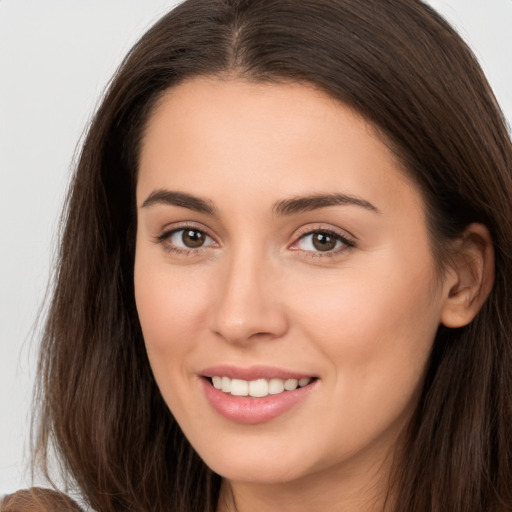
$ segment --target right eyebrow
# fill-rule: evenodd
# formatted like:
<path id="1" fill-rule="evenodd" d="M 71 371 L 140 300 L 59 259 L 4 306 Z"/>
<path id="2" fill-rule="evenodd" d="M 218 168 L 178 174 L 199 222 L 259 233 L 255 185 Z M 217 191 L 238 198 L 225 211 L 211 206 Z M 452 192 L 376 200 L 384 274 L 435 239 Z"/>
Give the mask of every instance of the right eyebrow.
<path id="1" fill-rule="evenodd" d="M 176 191 L 172 191 L 164 189 L 159 189 L 153 191 L 144 201 L 141 206 L 143 208 L 151 206 L 155 204 L 163 204 L 176 206 L 186 208 L 201 213 L 205 213 L 209 215 L 215 216 L 217 213 L 215 206 L 209 201 L 190 194 Z"/>

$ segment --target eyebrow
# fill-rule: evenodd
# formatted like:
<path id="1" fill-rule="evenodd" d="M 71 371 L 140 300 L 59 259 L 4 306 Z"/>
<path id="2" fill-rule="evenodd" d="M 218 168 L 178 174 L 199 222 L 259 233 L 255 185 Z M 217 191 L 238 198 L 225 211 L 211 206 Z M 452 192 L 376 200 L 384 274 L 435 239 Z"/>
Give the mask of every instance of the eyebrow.
<path id="1" fill-rule="evenodd" d="M 288 215 L 310 211 L 317 209 L 333 206 L 344 205 L 348 205 L 357 206 L 376 213 L 380 213 L 380 210 L 370 202 L 355 196 L 337 193 L 330 194 L 315 194 L 306 196 L 294 197 L 276 202 L 273 208 L 274 214 L 279 215 Z"/>
<path id="2" fill-rule="evenodd" d="M 350 195 L 337 193 L 330 194 L 315 194 L 306 196 L 294 197 L 278 201 L 274 204 L 273 209 L 274 215 L 283 216 L 301 213 L 331 206 L 346 205 L 357 206 L 376 213 L 380 213 L 380 210 L 370 202 L 358 197 Z M 217 209 L 214 204 L 210 201 L 187 193 L 163 189 L 159 189 L 152 192 L 142 204 L 143 208 L 151 206 L 155 204 L 162 204 L 176 206 L 186 208 L 200 213 L 204 213 L 213 216 L 217 215 Z"/>
<path id="3" fill-rule="evenodd" d="M 176 206 L 186 208 L 201 213 L 203 213 L 214 216 L 218 212 L 212 202 L 186 193 L 161 189 L 159 189 L 152 192 L 142 204 L 143 208 L 151 206 L 155 204 L 163 204 Z"/>

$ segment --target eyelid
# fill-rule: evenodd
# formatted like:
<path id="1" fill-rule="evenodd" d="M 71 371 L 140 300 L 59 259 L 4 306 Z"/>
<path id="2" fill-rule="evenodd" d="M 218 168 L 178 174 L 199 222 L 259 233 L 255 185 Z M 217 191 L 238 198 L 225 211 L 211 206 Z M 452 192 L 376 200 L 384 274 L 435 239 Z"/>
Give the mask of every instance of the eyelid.
<path id="1" fill-rule="evenodd" d="M 155 238 L 159 238 L 164 236 L 168 236 L 170 232 L 186 229 L 191 229 L 200 231 L 206 234 L 215 240 L 217 238 L 206 225 L 196 221 L 180 221 L 167 224 L 161 228 Z"/>
<path id="2" fill-rule="evenodd" d="M 306 234 L 320 231 L 331 232 L 341 237 L 349 240 L 355 242 L 358 240 L 356 236 L 349 231 L 338 227 L 328 223 L 314 222 L 313 223 L 309 223 L 302 226 L 296 230 L 293 236 L 297 239 Z"/>

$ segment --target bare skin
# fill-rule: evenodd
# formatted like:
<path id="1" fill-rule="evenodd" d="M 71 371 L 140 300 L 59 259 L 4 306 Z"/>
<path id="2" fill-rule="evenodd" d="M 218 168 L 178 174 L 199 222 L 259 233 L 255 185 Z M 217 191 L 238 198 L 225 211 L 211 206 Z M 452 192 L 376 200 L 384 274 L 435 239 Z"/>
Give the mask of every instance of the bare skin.
<path id="1" fill-rule="evenodd" d="M 135 271 L 136 300 L 150 363 L 163 396 L 187 437 L 204 461 L 225 479 L 217 512 L 254 512 L 308 512 L 315 510 L 358 512 L 381 511 L 387 491 L 392 454 L 416 404 L 436 330 L 441 322 L 453 328 L 471 322 L 492 285 L 492 248 L 486 228 L 473 224 L 456 246 L 461 255 L 439 276 L 429 242 L 421 195 L 371 125 L 354 112 L 310 86 L 297 84 L 257 84 L 244 81 L 201 78 L 188 81 L 168 91 L 153 113 L 143 141 L 137 190 L 138 220 Z M 210 383 L 205 369 L 221 365 L 244 372 L 261 366 L 311 377 L 309 391 L 292 407 L 269 419 L 242 422 L 218 413 L 205 392 Z"/>

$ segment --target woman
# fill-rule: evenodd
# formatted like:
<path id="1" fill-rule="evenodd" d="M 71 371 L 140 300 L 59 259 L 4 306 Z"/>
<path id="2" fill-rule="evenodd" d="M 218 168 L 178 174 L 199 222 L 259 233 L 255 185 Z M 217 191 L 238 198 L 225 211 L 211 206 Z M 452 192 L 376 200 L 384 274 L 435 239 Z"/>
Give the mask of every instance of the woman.
<path id="1" fill-rule="evenodd" d="M 50 445 L 55 448 L 67 474 L 92 508 L 102 512 L 117 510 L 243 511 L 260 510 L 429 511 L 498 511 L 511 509 L 511 367 L 510 326 L 512 148 L 502 116 L 475 58 L 445 21 L 423 3 L 409 0 L 194 1 L 183 3 L 154 26 L 128 55 L 116 76 L 88 132 L 69 197 L 56 284 L 41 353 L 41 419 L 37 452 L 43 468 Z"/>

